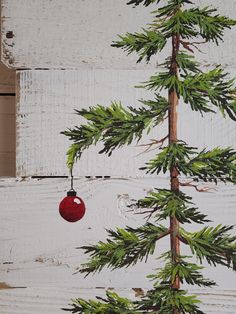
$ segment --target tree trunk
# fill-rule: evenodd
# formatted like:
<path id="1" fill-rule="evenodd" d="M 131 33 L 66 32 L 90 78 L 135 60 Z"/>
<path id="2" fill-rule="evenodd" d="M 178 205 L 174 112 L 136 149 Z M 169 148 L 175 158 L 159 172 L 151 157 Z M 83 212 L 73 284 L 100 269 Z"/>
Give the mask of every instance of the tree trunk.
<path id="1" fill-rule="evenodd" d="M 177 108 L 179 99 L 176 90 L 170 90 L 168 99 L 169 105 L 168 121 L 169 123 L 169 145 L 177 141 Z M 179 228 L 179 223 L 175 216 L 170 218 L 170 233 L 171 255 L 172 263 L 177 264 L 180 253 L 180 242 L 178 238 Z M 176 61 L 176 56 L 179 50 L 179 44 L 180 38 L 176 35 L 172 35 L 172 55 L 170 71 L 173 75 L 178 75 L 178 65 Z M 171 191 L 175 192 L 179 192 L 179 185 L 178 172 L 176 168 L 172 167 L 170 170 L 170 181 Z M 178 290 L 180 287 L 180 280 L 177 275 L 171 287 L 174 290 Z M 178 309 L 173 309 L 173 314 L 179 314 Z"/>

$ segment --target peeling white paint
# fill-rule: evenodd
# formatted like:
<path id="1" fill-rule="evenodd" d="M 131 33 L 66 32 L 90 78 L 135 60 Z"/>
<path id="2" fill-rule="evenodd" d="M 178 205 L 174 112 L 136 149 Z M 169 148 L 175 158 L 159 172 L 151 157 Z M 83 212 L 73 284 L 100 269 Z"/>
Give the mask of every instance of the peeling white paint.
<path id="1" fill-rule="evenodd" d="M 147 80 L 154 72 L 149 70 L 75 70 L 69 71 L 52 70 L 48 71 L 19 71 L 18 88 L 19 92 L 17 108 L 17 176 L 68 175 L 66 164 L 66 152 L 71 142 L 60 132 L 85 122 L 80 119 L 74 113 L 74 109 L 85 108 L 99 104 L 109 106 L 112 100 L 117 100 L 128 106 L 139 106 L 138 98 L 153 99 L 153 94 L 142 89 L 133 88 L 140 82 Z M 198 112 L 192 112 L 188 105 L 181 103 L 179 107 L 179 138 L 196 147 L 236 146 L 236 125 L 232 120 L 223 118 L 220 114 L 208 114 L 203 117 Z M 84 176 L 145 176 L 145 172 L 137 170 L 154 156 L 156 151 L 139 155 L 145 148 L 136 147 L 136 142 L 132 145 L 121 149 L 114 152 L 110 158 L 98 153 L 101 148 L 100 144 L 85 151 L 81 159 L 76 165 L 74 171 L 75 175 Z M 160 139 L 169 132 L 166 121 L 142 139 L 142 143 L 149 143 L 152 138 Z M 236 76 L 236 72 L 233 68 L 230 74 Z"/>
<path id="2" fill-rule="evenodd" d="M 20 69 L 49 68 L 41 71 L 27 70 L 18 72 L 17 137 L 17 173 L 19 177 L 37 175 L 68 175 L 65 155 L 69 142 L 60 132 L 81 122 L 73 113 L 73 109 L 91 106 L 98 104 L 109 105 L 112 100 L 120 100 L 126 105 L 136 105 L 139 98 L 150 98 L 142 89 L 132 89 L 138 82 L 144 81 L 157 70 L 157 64 L 162 57 L 153 58 L 150 64 L 136 64 L 134 56 L 126 57 L 124 53 L 109 46 L 118 34 L 137 31 L 150 19 L 149 11 L 153 8 L 133 8 L 125 6 L 125 1 L 107 0 L 84 1 L 80 0 L 40 0 L 2 0 L 2 61 L 9 67 Z M 142 217 L 126 210 L 130 199 L 142 197 L 154 187 L 168 187 L 168 180 L 161 178 L 126 179 L 144 175 L 137 169 L 153 156 L 155 152 L 138 156 L 140 149 L 134 146 L 115 152 L 111 158 L 98 155 L 98 148 L 89 149 L 75 168 L 75 176 L 118 176 L 112 179 L 75 179 L 75 186 L 79 196 L 85 200 L 87 211 L 85 217 L 76 224 L 70 224 L 62 219 L 58 212 L 58 205 L 69 188 L 69 180 L 61 179 L 34 180 L 30 179 L 0 180 L 0 280 L 11 286 L 20 288 L 0 290 L 0 314 L 56 314 L 75 297 L 93 298 L 97 294 L 104 295 L 104 288 L 113 287 L 124 296 L 134 297 L 133 287 L 147 288 L 151 286 L 145 276 L 158 266 L 155 258 L 170 245 L 168 239 L 161 241 L 154 258 L 150 258 L 147 264 L 141 263 L 129 269 L 112 272 L 105 270 L 100 274 L 86 279 L 79 275 L 72 275 L 86 258 L 76 247 L 106 238 L 104 228 L 123 227 L 127 225 L 136 226 L 143 222 Z M 203 119 L 196 113 L 191 113 L 186 104 L 181 104 L 179 111 L 179 137 L 197 147 L 236 146 L 236 124 L 218 116 L 208 115 Z M 209 314 L 236 314 L 236 297 L 235 274 L 223 267 L 211 268 L 207 266 L 204 274 L 217 281 L 219 285 L 216 289 L 195 291 L 204 302 L 201 308 Z M 198 193 L 194 190 L 183 188 L 215 223 L 231 224 L 235 221 L 236 187 L 220 185 L 215 193 Z M 223 63 L 232 75 L 236 75 L 235 51 L 236 41 L 235 32 L 226 31 L 225 43 L 216 48 L 212 45 L 203 47 L 203 54 L 197 53 L 203 66 L 207 68 L 214 64 Z M 236 1 L 210 0 L 206 2 L 220 8 L 221 13 L 234 17 Z M 148 138 L 159 138 L 166 135 L 166 124 L 156 129 Z M 7 31 L 13 31 L 13 39 L 6 39 Z M 143 143 L 149 142 L 146 136 Z M 204 6 L 206 1 L 200 1 Z M 191 225 L 191 230 L 197 226 Z"/>
<path id="3" fill-rule="evenodd" d="M 139 31 L 143 26 L 152 21 L 150 13 L 156 6 L 149 7 L 145 9 L 141 6 L 134 9 L 130 6 L 126 6 L 126 0 L 94 0 L 90 1 L 76 0 L 65 1 L 61 0 L 43 0 L 39 1 L 25 0 L 2 0 L 2 35 L 3 50 L 2 61 L 11 68 L 40 68 L 89 69 L 94 68 L 107 69 L 111 68 L 122 69 L 147 68 L 145 63 L 136 65 L 137 56 L 131 56 L 127 58 L 123 52 L 110 46 L 113 41 L 118 39 L 117 34 Z M 235 53 L 236 37 L 235 32 L 226 30 L 225 42 L 217 47 L 211 44 L 201 48 L 202 54 L 196 51 L 197 55 L 205 65 L 223 63 L 229 67 L 235 66 Z M 207 1 L 197 1 L 203 6 L 211 4 L 219 8 L 220 12 L 233 18 L 236 7 L 236 0 L 209 0 Z M 154 68 L 160 63 L 161 57 L 154 58 L 148 67 Z M 15 34 L 13 38 L 7 39 L 6 34 L 9 30 Z"/>
<path id="4" fill-rule="evenodd" d="M 79 196 L 85 201 L 87 212 L 83 219 L 77 223 L 71 224 L 63 220 L 58 213 L 58 206 L 60 201 L 64 197 L 69 186 L 69 180 L 63 179 L 47 179 L 39 180 L 28 179 L 20 182 L 12 179 L 0 181 L 0 190 L 4 191 L 0 196 L 0 225 L 1 229 L 0 248 L 0 271 L 1 281 L 13 287 L 27 287 L 23 289 L 0 290 L 0 313 L 11 314 L 46 313 L 59 313 L 62 306 L 66 306 L 72 297 L 92 297 L 93 293 L 101 295 L 104 289 L 95 289 L 95 287 L 114 287 L 117 291 L 130 297 L 134 297 L 133 287 L 138 287 L 146 289 L 152 285 L 145 276 L 155 270 L 159 265 L 155 258 L 169 247 L 169 239 L 165 239 L 159 242 L 154 257 L 150 257 L 147 264 L 139 263 L 134 267 L 118 270 L 113 272 L 104 269 L 100 274 L 84 278 L 80 274 L 72 275 L 86 258 L 81 250 L 75 248 L 107 238 L 104 228 L 122 227 L 129 225 L 134 227 L 143 223 L 143 217 L 126 211 L 124 202 L 121 213 L 117 200 L 122 194 L 127 199 L 144 197 L 146 189 L 150 190 L 156 187 L 168 187 L 168 180 L 162 178 L 125 180 L 117 179 L 75 179 L 75 187 Z M 208 266 L 203 273 L 208 277 L 217 281 L 219 287 L 209 290 L 196 289 L 204 303 L 203 307 L 209 313 L 216 314 L 220 308 L 224 314 L 232 314 L 236 312 L 235 274 L 223 267 L 212 268 Z M 219 223 L 230 224 L 235 220 L 235 212 L 236 198 L 235 187 L 220 184 L 216 193 L 198 193 L 190 188 L 185 188 L 184 191 L 194 197 L 194 202 L 214 221 L 213 226 Z M 192 225 L 186 227 L 190 230 L 195 230 L 200 226 Z M 188 253 L 184 245 L 181 252 Z"/>

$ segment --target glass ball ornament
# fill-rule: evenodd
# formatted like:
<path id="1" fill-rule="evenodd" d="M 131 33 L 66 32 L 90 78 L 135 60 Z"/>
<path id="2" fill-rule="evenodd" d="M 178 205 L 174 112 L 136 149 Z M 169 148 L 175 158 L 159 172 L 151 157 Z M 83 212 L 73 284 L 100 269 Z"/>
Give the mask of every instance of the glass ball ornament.
<path id="1" fill-rule="evenodd" d="M 60 202 L 59 208 L 59 212 L 62 218 L 69 222 L 74 222 L 78 221 L 82 219 L 84 215 L 86 210 L 85 205 L 83 201 L 80 197 L 77 197 L 77 195 L 76 191 L 72 190 L 71 190 L 67 192 L 67 196 Z"/>

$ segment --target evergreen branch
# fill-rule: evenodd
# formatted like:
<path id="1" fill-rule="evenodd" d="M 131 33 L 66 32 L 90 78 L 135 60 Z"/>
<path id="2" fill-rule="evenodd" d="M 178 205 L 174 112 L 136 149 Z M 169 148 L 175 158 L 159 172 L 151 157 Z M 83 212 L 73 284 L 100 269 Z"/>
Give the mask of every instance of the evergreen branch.
<path id="1" fill-rule="evenodd" d="M 156 18 L 168 17 L 173 16 L 179 12 L 177 11 L 180 11 L 181 6 L 185 4 L 193 4 L 193 2 L 189 0 L 171 0 L 167 2 L 169 3 L 168 4 L 160 8 L 153 12 L 157 14 Z"/>
<path id="2" fill-rule="evenodd" d="M 62 310 L 73 312 L 71 313 L 88 314 L 136 314 L 140 313 L 135 310 L 135 305 L 132 301 L 125 298 L 119 296 L 115 293 L 110 291 L 106 291 L 106 299 L 98 297 L 97 296 L 98 301 L 88 300 L 88 301 L 85 300 L 80 298 L 73 300 L 72 308 L 68 309 L 64 309 Z M 99 301 L 100 299 L 102 302 Z"/>
<path id="3" fill-rule="evenodd" d="M 164 174 L 171 169 L 176 168 L 179 174 L 181 173 L 187 176 L 191 176 L 194 181 L 202 180 L 206 182 L 213 182 L 217 183 L 218 181 L 227 182 L 225 181 L 236 182 L 236 152 L 230 148 L 215 148 L 209 151 L 204 150 L 197 154 L 196 148 L 188 146 L 183 142 L 179 141 L 161 149 L 162 151 L 153 159 L 146 163 L 147 166 L 140 168 L 141 170 L 145 170 L 149 173 L 160 173 L 162 170 Z"/>
<path id="4" fill-rule="evenodd" d="M 187 168 L 185 174 L 192 176 L 195 181 L 198 181 L 198 179 L 205 181 L 213 182 L 217 183 L 218 180 L 225 182 L 227 181 L 232 182 L 236 182 L 236 153 L 233 149 L 229 148 L 220 148 L 218 147 L 208 151 L 205 149 L 202 151 L 195 157 L 188 162 Z"/>
<path id="5" fill-rule="evenodd" d="M 141 88 L 145 88 L 149 90 L 157 90 L 161 91 L 164 89 L 172 91 L 174 90 L 178 91 L 179 89 L 180 81 L 179 81 L 177 76 L 175 75 L 174 75 L 168 71 L 164 72 L 161 72 L 157 75 L 151 76 L 149 80 L 150 81 L 143 82 L 144 85 L 138 86 L 137 87 Z"/>
<path id="6" fill-rule="evenodd" d="M 180 240 L 186 244 L 190 246 L 192 253 L 196 255 L 202 264 L 204 258 L 211 265 L 221 264 L 228 267 L 232 267 L 236 271 L 236 236 L 232 236 L 228 234 L 228 231 L 232 230 L 234 226 L 225 226 L 219 225 L 216 227 L 205 227 L 201 230 L 197 232 L 191 233 L 186 231 L 182 229 L 180 231 Z"/>
<path id="7" fill-rule="evenodd" d="M 159 174 L 162 170 L 165 173 L 170 170 L 170 169 L 175 168 L 180 172 L 181 171 L 186 172 L 186 165 L 189 160 L 191 160 L 191 156 L 197 153 L 196 148 L 187 146 L 186 142 L 179 141 L 175 143 L 170 143 L 170 145 L 166 147 L 160 149 L 161 151 L 156 157 L 148 162 L 145 167 L 141 167 L 140 170 L 147 170 L 147 173 L 151 173 L 151 174 L 155 173 Z"/>
<path id="8" fill-rule="evenodd" d="M 200 8 L 192 8 L 184 10 L 179 10 L 173 14 L 176 5 L 174 3 L 167 6 L 156 11 L 157 13 L 157 19 L 166 15 L 170 16 L 165 22 L 160 25 L 158 24 L 157 29 L 162 32 L 165 38 L 170 38 L 172 35 L 177 34 L 183 38 L 190 38 L 200 36 L 207 41 L 214 41 L 218 46 L 219 40 L 223 40 L 224 30 L 228 28 L 229 30 L 232 26 L 236 25 L 236 21 L 228 18 L 224 16 L 220 16 L 219 14 L 213 14 L 218 10 L 213 8 L 208 7 Z"/>
<path id="9" fill-rule="evenodd" d="M 148 196 L 133 203 L 128 207 L 134 208 L 153 209 L 149 211 L 143 211 L 139 214 L 144 214 L 148 213 L 153 216 L 155 212 L 155 217 L 158 221 L 167 219 L 169 217 L 175 217 L 181 224 L 194 222 L 197 223 L 202 224 L 210 221 L 206 219 L 207 216 L 198 212 L 197 208 L 193 207 L 192 198 L 181 192 L 177 193 L 170 190 L 164 189 L 155 189 L 155 191 L 150 192 Z"/>
<path id="10" fill-rule="evenodd" d="M 189 103 L 193 111 L 208 112 L 215 112 L 210 106 L 211 104 L 220 110 L 223 115 L 224 116 L 228 115 L 232 120 L 236 121 L 236 98 L 235 89 L 233 86 L 234 80 L 226 80 L 227 74 L 223 70 L 218 67 L 206 73 L 197 72 L 197 64 L 187 54 L 181 53 L 177 55 L 176 59 L 180 69 L 185 73 L 181 75 L 181 79 L 170 72 L 162 72 L 157 75 L 151 76 L 149 80 L 138 87 L 146 88 L 152 90 L 158 90 L 160 91 L 164 89 L 171 91 L 175 90 L 180 98 L 181 95 L 185 103 Z M 189 74 L 188 71 L 196 72 L 194 74 Z M 170 62 L 170 58 L 165 64 L 168 65 Z"/>
<path id="11" fill-rule="evenodd" d="M 142 100 L 140 102 L 145 105 L 137 109 L 131 106 L 127 108 L 122 107 L 120 103 L 115 102 L 114 101 L 110 107 L 105 107 L 100 105 L 86 109 L 76 110 L 76 113 L 84 118 L 88 121 L 87 125 L 82 125 L 61 133 L 67 136 L 74 142 L 69 149 L 67 153 L 68 157 L 67 164 L 71 169 L 76 158 L 80 158 L 84 150 L 100 141 L 104 142 L 104 147 L 99 153 L 106 153 L 110 156 L 113 150 L 122 146 L 130 144 L 134 139 L 138 142 L 141 138 L 145 129 L 148 133 L 152 127 L 162 122 L 166 115 L 169 107 L 167 100 L 163 97 L 156 95 L 155 101 L 149 100 L 148 101 Z"/>
<path id="12" fill-rule="evenodd" d="M 153 30 L 147 30 L 143 29 L 143 33 L 133 33 L 135 34 L 128 33 L 124 36 L 119 35 L 120 41 L 117 41 L 113 42 L 112 46 L 117 48 L 121 48 L 128 52 L 128 55 L 132 53 L 132 52 L 136 52 L 138 54 L 139 58 L 137 61 L 137 63 L 141 62 L 145 57 L 147 64 L 150 60 L 151 56 L 156 54 L 158 52 L 162 51 L 166 44 L 166 40 L 163 36 L 161 32 L 151 31 Z"/>
<path id="13" fill-rule="evenodd" d="M 196 61 L 194 56 L 188 54 L 184 51 L 179 51 L 176 55 L 176 61 L 180 74 L 184 73 L 186 75 L 192 72 L 193 73 L 203 73 L 200 69 L 200 64 Z M 170 69 L 171 67 L 172 57 L 168 57 L 164 63 L 159 65 L 164 67 Z M 157 84 L 157 86 L 153 85 L 149 84 L 151 85 L 144 85 L 146 86 L 150 89 L 156 89 L 161 88 L 161 85 Z M 168 78 L 168 76 L 172 76 L 172 74 L 170 73 L 166 73 L 167 77 L 166 78 Z M 155 80 L 153 75 L 153 83 L 155 83 Z M 150 83 L 148 82 L 144 82 L 144 84 Z M 159 82 L 158 78 L 157 81 Z M 180 43 L 182 42 L 181 40 Z"/>
<path id="14" fill-rule="evenodd" d="M 82 247 L 90 257 L 89 261 L 83 265 L 79 272 L 87 274 L 98 272 L 105 267 L 113 269 L 135 265 L 138 261 L 147 260 L 148 256 L 154 254 L 157 241 L 170 234 L 171 251 L 163 254 L 166 264 L 157 275 L 148 276 L 156 281 L 153 290 L 148 291 L 146 296 L 142 295 L 141 301 L 131 301 L 108 291 L 106 298 L 97 297 L 97 301 L 74 300 L 71 309 L 64 309 L 74 313 L 121 314 L 140 314 L 147 313 L 170 314 L 204 314 L 198 307 L 199 300 L 180 289 L 182 283 L 204 287 L 210 287 L 214 285 L 213 281 L 204 278 L 200 271 L 203 267 L 185 261 L 187 257 L 180 254 L 180 241 L 189 246 L 193 254 L 202 263 L 205 259 L 211 266 L 219 264 L 236 270 L 236 237 L 229 234 L 233 227 L 229 226 L 206 227 L 196 232 L 187 232 L 178 225 L 192 222 L 201 224 L 210 221 L 192 204 L 192 198 L 179 191 L 181 186 L 190 186 L 201 192 L 209 191 L 208 187 L 200 187 L 192 182 L 202 181 L 218 183 L 219 181 L 236 183 L 236 152 L 229 148 L 217 148 L 199 151 L 182 141 L 177 141 L 177 119 L 174 113 L 180 98 L 194 110 L 204 113 L 220 110 L 224 117 L 228 116 L 236 122 L 236 89 L 233 82 L 219 66 L 204 74 L 192 54 L 200 43 L 214 42 L 218 45 L 223 38 L 224 31 L 236 25 L 236 21 L 216 13 L 216 9 L 210 7 L 198 8 L 182 8 L 186 4 L 194 4 L 189 0 L 168 0 L 166 5 L 153 12 L 156 16 L 154 22 L 140 32 L 126 34 L 116 41 L 111 46 L 121 48 L 129 54 L 136 52 L 138 56 L 138 63 L 145 59 L 148 63 L 152 56 L 163 50 L 170 39 L 172 43 L 172 54 L 162 65 L 165 71 L 153 76 L 142 87 L 152 90 L 158 91 L 167 90 L 169 102 L 158 94 L 155 101 L 140 101 L 144 106 L 137 108 L 133 107 L 123 108 L 119 102 L 113 102 L 110 107 L 98 106 L 93 108 L 78 110 L 77 114 L 86 119 L 88 123 L 64 132 L 73 142 L 68 152 L 68 165 L 71 169 L 75 160 L 80 157 L 84 150 L 100 141 L 105 145 L 99 153 L 107 153 L 109 157 L 114 149 L 141 139 L 144 131 L 149 133 L 151 129 L 168 117 L 169 125 L 169 146 L 162 147 L 167 137 L 141 145 L 148 151 L 152 150 L 154 145 L 160 144 L 160 153 L 142 168 L 149 173 L 169 172 L 171 189 L 156 189 L 130 206 L 132 208 L 142 208 L 141 214 L 149 214 L 149 218 L 153 216 L 156 224 L 147 223 L 139 228 L 126 227 L 125 229 L 107 230 L 108 236 L 107 241 Z M 127 4 L 136 6 L 141 5 L 147 6 L 160 3 L 160 0 L 126 0 Z M 179 174 L 192 177 L 192 181 L 180 182 Z M 171 220 L 169 229 L 158 223 L 166 219 Z M 192 37 L 197 37 L 197 41 L 193 41 Z"/>
<path id="15" fill-rule="evenodd" d="M 188 314 L 186 313 L 196 314 L 205 314 L 200 311 L 197 305 L 200 301 L 194 296 L 188 296 L 185 291 L 181 290 L 177 291 L 171 290 L 166 284 L 162 284 L 149 291 L 145 297 L 141 301 L 137 301 L 133 302 L 123 297 L 118 296 L 116 293 L 109 291 L 106 292 L 106 298 L 97 297 L 98 301 L 89 300 L 87 301 L 80 298 L 73 300 L 72 308 L 67 309 L 63 309 L 63 310 L 81 314 L 122 314 L 156 313 L 157 310 L 159 314 L 163 314 L 170 313 L 174 305 L 181 313 Z"/>
<path id="16" fill-rule="evenodd" d="M 140 313 L 149 313 L 168 314 L 173 312 L 173 309 L 177 309 L 179 313 L 188 314 L 186 313 L 195 314 L 204 314 L 197 305 L 200 301 L 195 298 L 197 297 L 193 295 L 189 296 L 187 295 L 186 291 L 182 290 L 174 290 L 170 288 L 169 284 L 163 283 L 155 287 L 155 289 L 148 291 L 146 297 L 141 300 L 137 302 L 139 311 L 145 311 Z"/>
<path id="17" fill-rule="evenodd" d="M 180 51 L 176 56 L 176 60 L 180 73 L 183 71 L 186 75 L 189 72 L 198 73 L 202 71 L 199 68 L 200 64 L 197 62 L 195 60 L 194 56 L 188 54 L 182 51 Z M 169 63 L 165 64 L 169 67 L 170 67 L 170 62 L 171 60 L 169 58 Z"/>
<path id="18" fill-rule="evenodd" d="M 115 231 L 107 230 L 109 237 L 106 242 L 100 241 L 97 245 L 83 246 L 82 249 L 85 250 L 85 254 L 90 254 L 90 259 L 87 263 L 83 264 L 79 272 L 88 274 L 98 272 L 106 266 L 106 267 L 114 269 L 128 266 L 136 264 L 139 260 L 142 261 L 143 259 L 147 260 L 149 254 L 153 255 L 155 248 L 156 242 L 169 234 L 169 230 L 163 226 L 160 225 L 156 226 L 150 223 L 146 223 L 145 225 L 136 229 L 129 227 L 125 229 L 118 229 Z"/>
<path id="19" fill-rule="evenodd" d="M 215 282 L 208 279 L 205 279 L 201 273 L 198 271 L 203 269 L 204 267 L 196 265 L 197 264 L 186 262 L 183 257 L 180 257 L 178 263 L 174 264 L 170 261 L 169 260 L 163 268 L 159 270 L 161 271 L 157 274 L 148 276 L 148 278 L 150 278 L 153 280 L 157 280 L 157 283 L 153 286 L 158 285 L 158 281 L 161 280 L 161 282 L 169 282 L 170 286 L 175 280 L 177 276 L 180 280 L 182 284 L 185 282 L 190 285 L 196 285 L 206 287 L 211 287 L 215 285 Z"/>
<path id="20" fill-rule="evenodd" d="M 218 67 L 206 73 L 202 73 L 193 75 L 189 74 L 185 76 L 183 81 L 179 85 L 178 93 L 182 96 L 185 103 L 189 103 L 192 109 L 193 110 L 202 112 L 213 111 L 213 110 L 209 108 L 208 103 L 209 103 L 220 109 L 220 110 L 225 117 L 226 113 L 232 119 L 236 121 L 236 99 L 234 93 L 233 84 L 234 80 L 226 80 L 227 73 L 224 73 L 223 70 Z"/>
<path id="21" fill-rule="evenodd" d="M 150 4 L 157 3 L 157 4 L 162 0 L 131 0 L 126 4 L 128 5 L 132 5 L 137 6 L 141 4 L 143 4 L 145 6 L 149 6 Z"/>

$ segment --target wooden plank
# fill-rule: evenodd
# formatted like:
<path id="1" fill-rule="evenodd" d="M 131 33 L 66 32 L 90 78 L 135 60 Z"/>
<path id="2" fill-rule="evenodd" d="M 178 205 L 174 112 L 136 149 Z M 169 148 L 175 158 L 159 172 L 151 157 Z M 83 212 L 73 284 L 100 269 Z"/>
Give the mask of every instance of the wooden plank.
<path id="1" fill-rule="evenodd" d="M 153 99 L 153 95 L 141 89 L 132 88 L 140 82 L 146 80 L 154 72 L 149 70 L 76 70 L 70 71 L 51 70 L 47 71 L 18 71 L 18 87 L 20 91 L 17 107 L 17 176 L 67 175 L 66 160 L 66 152 L 70 144 L 69 140 L 64 136 L 60 132 L 83 122 L 73 113 L 75 108 L 87 108 L 98 103 L 107 106 L 114 100 L 119 100 L 125 105 L 139 106 L 138 98 Z M 188 105 L 181 104 L 179 110 L 179 138 L 196 147 L 236 146 L 236 124 L 229 119 L 224 119 L 220 114 L 216 115 L 208 114 L 202 118 L 200 114 L 191 111 Z M 81 160 L 75 167 L 75 174 L 81 176 L 105 176 L 145 176 L 144 172 L 137 170 L 146 162 L 154 156 L 155 152 L 138 155 L 144 150 L 132 145 L 115 152 L 110 158 L 98 153 L 102 146 L 93 147 L 84 153 Z M 167 124 L 164 123 L 150 134 L 144 137 L 142 143 L 149 143 L 150 138 L 161 138 L 167 134 Z M 232 68 L 232 75 L 236 74 L 236 70 Z"/>
<path id="2" fill-rule="evenodd" d="M 15 97 L 9 96 L 0 96 L 0 176 L 15 176 L 15 166 L 16 160 L 15 156 L 16 138 L 16 128 L 15 105 Z"/>
<path id="3" fill-rule="evenodd" d="M 0 61 L 0 93 L 15 93 L 15 71 L 8 68 Z M 0 45 L 0 50 L 2 56 L 2 45 Z M 0 7 L 0 16 L 1 14 L 1 5 Z M 2 30 L 2 28 L 0 25 L 0 30 Z M 1 35 L 0 33 L 0 37 L 1 39 Z M 1 0 L 0 2 L 1 4 Z"/>
<path id="4" fill-rule="evenodd" d="M 12 135 L 16 134 L 15 133 L 15 115 L 9 114 L 3 114 L 1 115 L 0 116 L 0 120 L 1 118 L 0 125 L 0 132 L 3 133 L 4 131 L 5 135 L 5 136 Z"/>
<path id="5" fill-rule="evenodd" d="M 135 267 L 114 271 L 104 270 L 99 274 L 85 278 L 79 274 L 72 275 L 86 258 L 81 250 L 77 250 L 76 247 L 107 238 L 104 228 L 123 227 L 127 225 L 138 226 L 144 222 L 143 217 L 127 211 L 130 199 L 143 197 L 147 192 L 155 187 L 168 187 L 168 179 L 160 178 L 149 179 L 75 179 L 75 186 L 78 193 L 85 201 L 87 208 L 86 216 L 79 222 L 72 224 L 66 222 L 58 215 L 58 205 L 69 186 L 69 180 L 63 179 L 52 179 L 0 180 L 0 207 L 0 227 L 1 231 L 0 244 L 0 265 L 1 281 L 13 288 L 0 290 L 0 310 L 5 314 L 21 314 L 58 313 L 60 308 L 67 305 L 72 297 L 91 297 L 95 294 L 104 294 L 104 288 L 112 287 L 126 296 L 134 297 L 133 287 L 148 288 L 152 285 L 145 276 L 151 273 L 159 266 L 156 257 L 169 247 L 168 239 L 161 241 L 157 247 L 156 253 L 146 263 L 138 263 Z M 223 267 L 211 268 L 207 266 L 203 274 L 217 281 L 219 286 L 210 290 L 198 289 L 194 292 L 199 293 L 204 302 L 203 307 L 207 313 L 217 314 L 219 310 L 225 314 L 233 314 L 236 310 L 236 298 L 235 273 Z M 215 222 L 210 225 L 221 223 L 228 225 L 235 221 L 236 192 L 234 186 L 220 184 L 216 193 L 198 193 L 194 190 L 185 187 L 183 191 L 194 197 L 194 202 Z M 186 227 L 190 230 L 197 230 L 199 226 L 191 225 Z M 183 254 L 189 253 L 183 245 L 182 250 Z"/>
<path id="6" fill-rule="evenodd" d="M 0 176 L 15 176 L 16 166 L 15 150 L 16 142 L 16 138 L 15 134 L 16 132 L 15 103 L 15 96 L 6 96 L 0 95 Z M 0 94 L 10 94 L 14 95 L 15 91 L 15 71 L 8 69 L 5 65 L 0 62 Z"/>
<path id="7" fill-rule="evenodd" d="M 7 177 L 14 177 L 15 175 L 15 152 L 0 152 L 0 176 Z"/>
<path id="8" fill-rule="evenodd" d="M 82 69 L 97 68 L 115 68 L 122 69 L 147 68 L 146 64 L 137 65 L 135 56 L 126 57 L 124 52 L 109 46 L 117 38 L 117 34 L 139 31 L 145 25 L 153 20 L 149 13 L 156 6 L 145 8 L 141 6 L 135 9 L 130 6 L 126 6 L 126 1 L 108 0 L 95 0 L 91 1 L 71 0 L 69 4 L 63 0 L 44 0 L 38 1 L 18 0 L 2 0 L 3 50 L 2 60 L 8 67 L 19 68 L 78 68 Z M 224 40 L 217 48 L 210 44 L 202 48 L 203 53 L 195 52 L 204 65 L 214 64 L 222 63 L 230 67 L 235 65 L 235 53 L 236 37 L 235 32 L 227 30 Z M 212 5 L 219 8 L 221 13 L 234 18 L 236 0 L 223 1 L 219 0 L 208 0 L 207 5 Z M 150 67 L 155 68 L 158 60 L 160 64 L 161 56 L 152 60 Z M 6 33 L 11 30 L 14 38 L 6 38 Z M 205 0 L 196 1 L 205 7 Z"/>
<path id="9" fill-rule="evenodd" d="M 9 70 L 5 65 L 0 62 L 0 93 L 15 93 L 15 71 L 13 70 Z"/>
<path id="10" fill-rule="evenodd" d="M 0 96 L 0 114 L 15 115 L 16 108 L 15 107 L 15 97 L 9 96 Z"/>
<path id="11" fill-rule="evenodd" d="M 74 299 L 78 297 L 85 298 L 95 299 L 95 296 L 105 297 L 105 289 L 84 289 L 74 288 L 67 289 L 62 287 L 58 288 L 47 287 L 43 288 L 36 287 L 30 287 L 26 289 L 13 289 L 0 291 L 0 310 L 5 314 L 34 314 L 47 313 L 54 314 L 63 313 L 60 308 L 68 308 L 72 298 Z M 206 314 L 218 314 L 219 312 L 226 314 L 235 314 L 235 294 L 232 292 L 218 290 L 217 293 L 211 294 L 207 290 L 197 295 L 205 302 L 200 307 Z M 115 291 L 120 295 L 124 297 L 133 298 L 134 300 L 134 291 L 130 289 L 116 289 Z"/>

